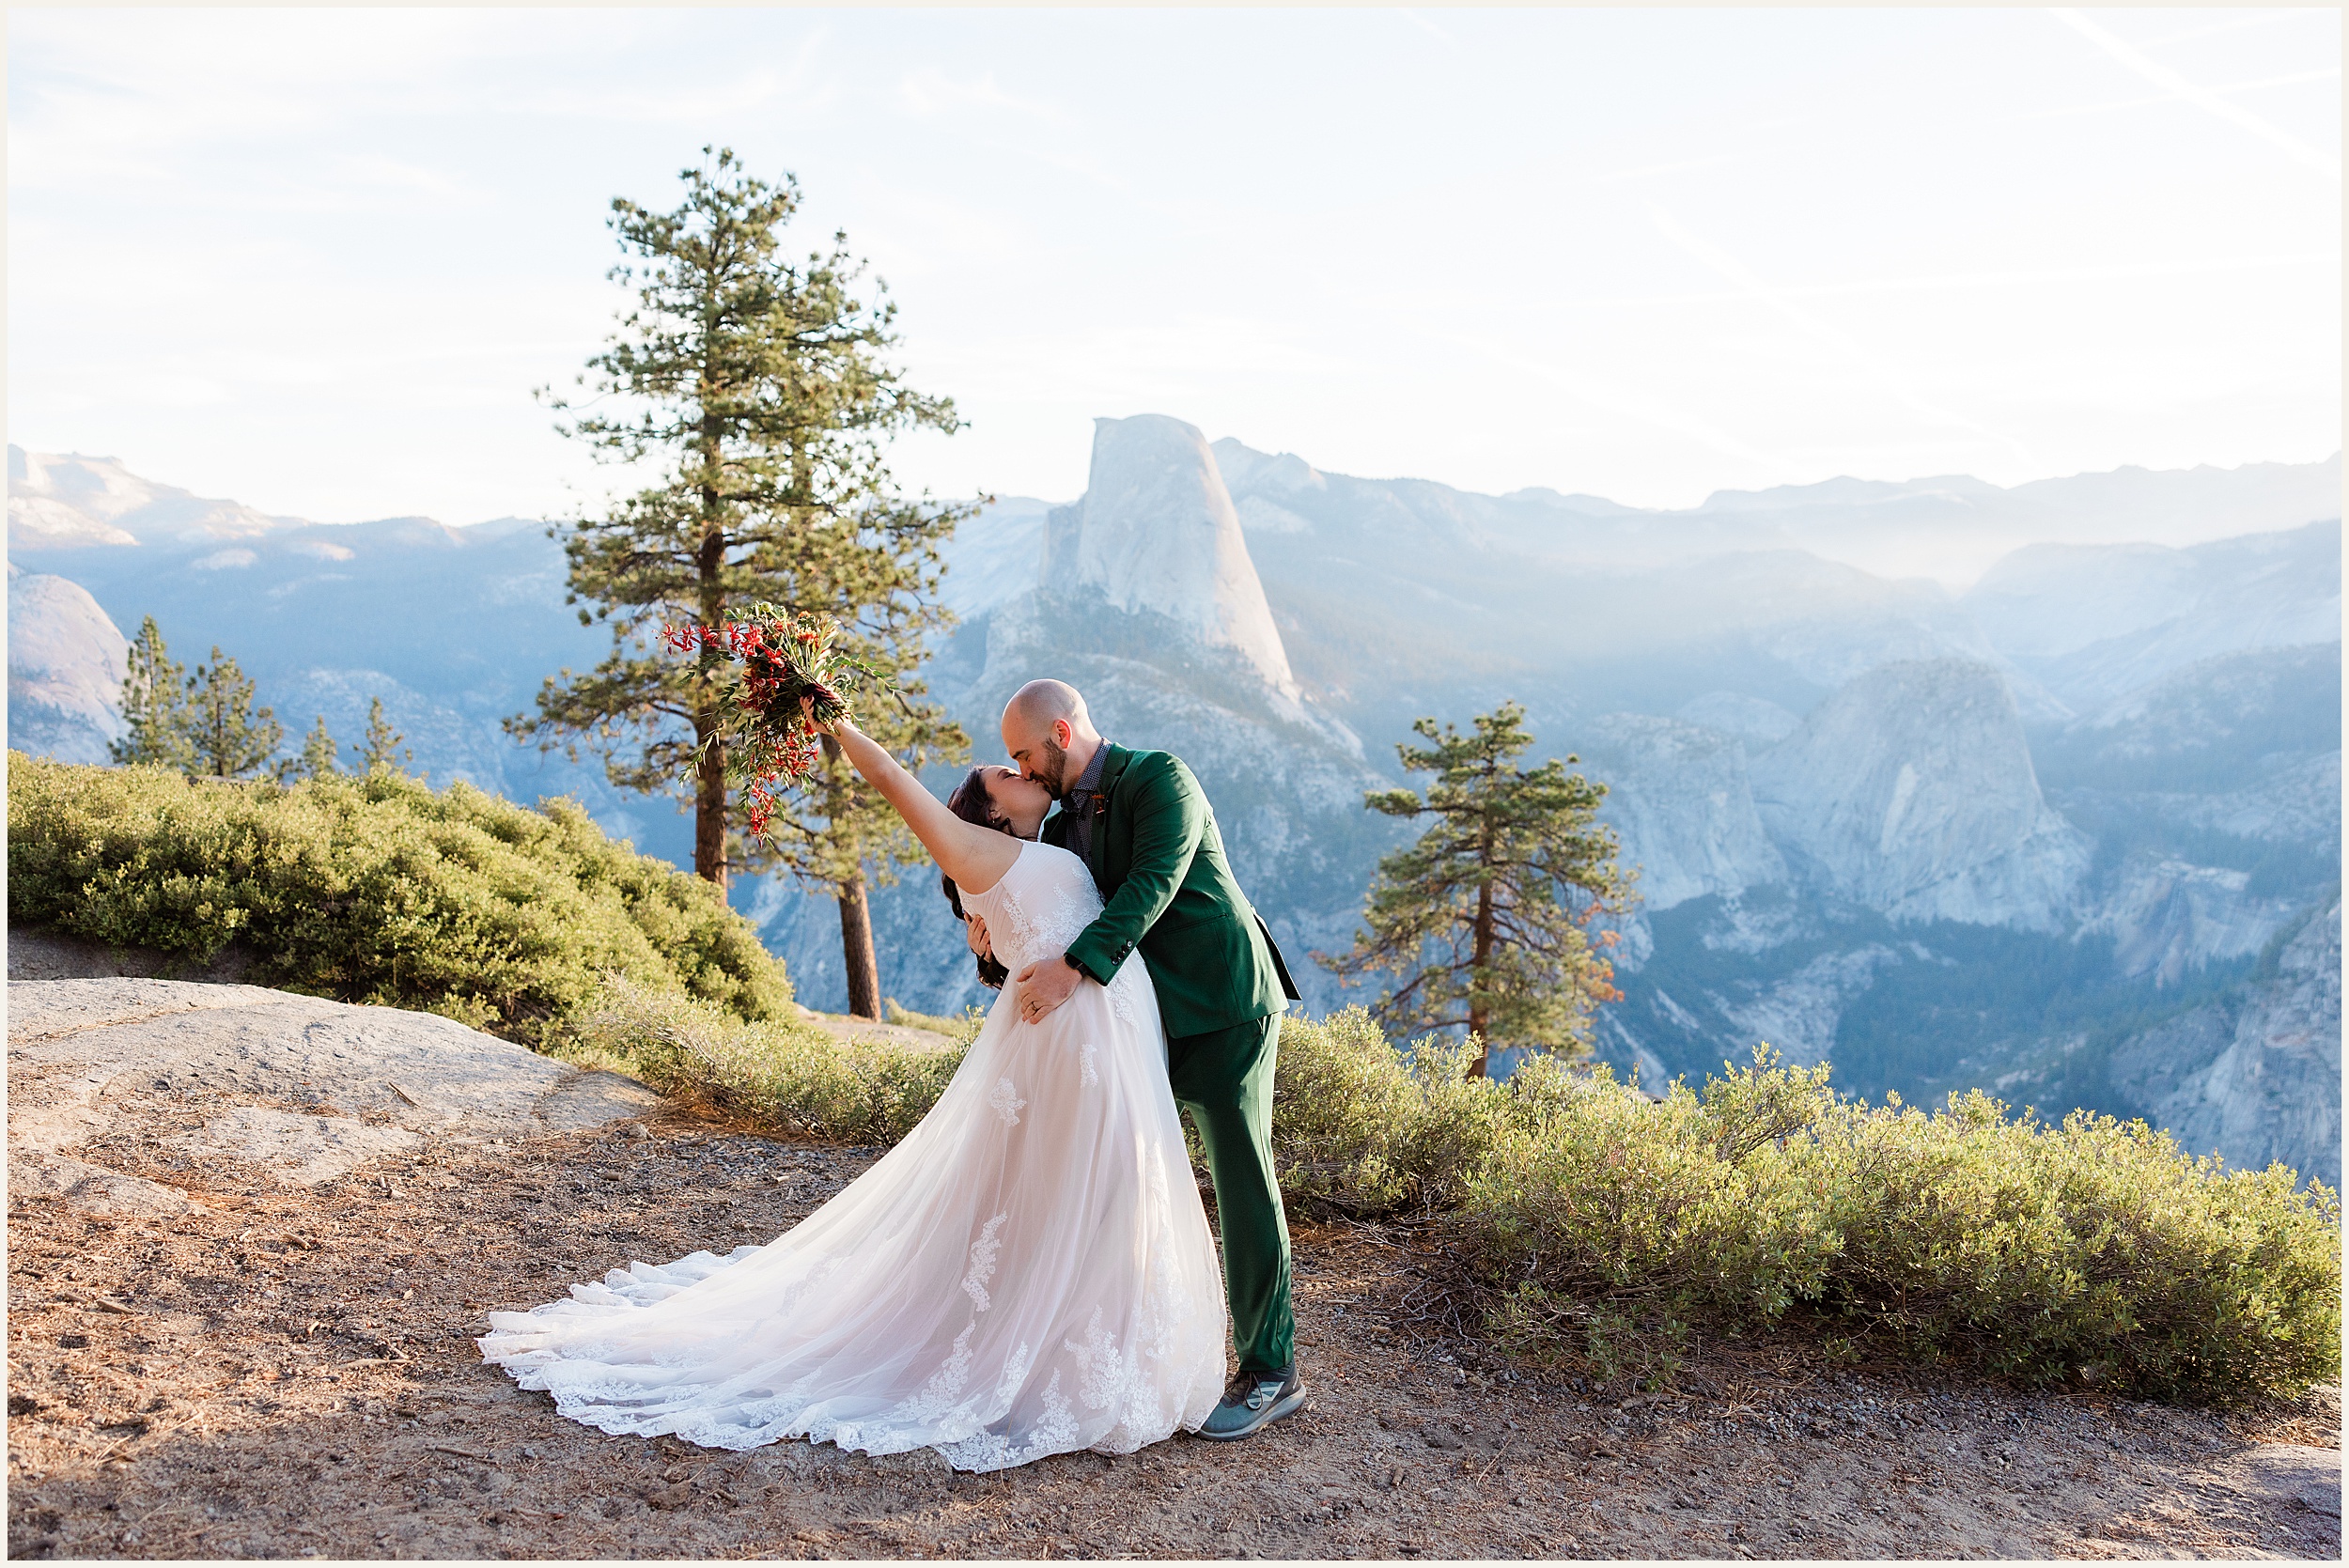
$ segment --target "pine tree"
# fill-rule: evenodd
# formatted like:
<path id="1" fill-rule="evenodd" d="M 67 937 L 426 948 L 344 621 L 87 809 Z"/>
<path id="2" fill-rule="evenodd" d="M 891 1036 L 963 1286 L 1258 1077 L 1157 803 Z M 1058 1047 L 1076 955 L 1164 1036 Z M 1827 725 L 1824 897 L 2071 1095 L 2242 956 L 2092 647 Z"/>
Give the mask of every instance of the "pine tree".
<path id="1" fill-rule="evenodd" d="M 194 775 L 236 780 L 257 772 L 280 779 L 287 769 L 272 760 L 285 737 L 270 706 L 254 706 L 255 686 L 236 662 L 214 644 L 210 664 L 199 666 L 187 685 L 193 718 Z"/>
<path id="2" fill-rule="evenodd" d="M 313 729 L 305 738 L 303 750 L 291 771 L 298 777 L 312 780 L 334 776 L 340 772 L 338 746 L 327 729 L 323 717 L 319 715 L 316 719 Z"/>
<path id="3" fill-rule="evenodd" d="M 371 697 L 368 724 L 360 750 L 360 772 L 366 775 L 403 769 L 412 762 L 412 750 L 403 745 L 404 737 L 388 721 L 380 696 Z"/>
<path id="4" fill-rule="evenodd" d="M 143 617 L 139 634 L 128 651 L 126 676 L 122 689 L 122 709 L 128 731 L 123 739 L 110 743 L 110 755 L 117 764 L 161 766 L 193 775 L 196 763 L 184 666 L 171 659 L 153 616 Z"/>
<path id="5" fill-rule="evenodd" d="M 862 705 L 859 725 L 913 768 L 967 755 L 967 739 L 908 676 L 952 617 L 936 600 L 942 541 L 973 508 L 901 498 L 883 458 L 886 440 L 904 429 L 958 429 L 951 401 L 912 391 L 883 356 L 897 341 L 882 285 L 864 294 L 844 234 L 800 264 L 782 255 L 780 233 L 800 204 L 796 181 L 771 185 L 747 175 L 731 151 L 705 149 L 711 163 L 682 172 L 684 201 L 665 213 L 615 198 L 611 226 L 632 257 L 611 275 L 634 290 L 634 304 L 605 351 L 588 362 L 597 407 L 565 427 L 604 461 L 661 465 L 665 479 L 580 523 L 566 538 L 570 602 L 613 629 L 612 654 L 592 672 L 547 680 L 533 713 L 508 720 L 509 731 L 576 755 L 581 743 L 600 753 L 616 787 L 677 795 L 694 814 L 694 870 L 723 887 L 731 872 L 780 867 L 839 900 L 852 1012 L 879 1016 L 879 981 L 866 908 L 866 886 L 923 854 L 893 812 L 834 758 L 757 843 L 740 832 L 717 731 L 728 670 L 713 651 L 690 663 L 661 653 L 655 640 L 661 624 L 718 625 L 754 601 L 837 619 L 844 650 L 899 681 L 904 699 Z"/>
<path id="6" fill-rule="evenodd" d="M 1424 800 L 1409 788 L 1369 793 L 1365 808 L 1393 816 L 1435 819 L 1417 842 L 1380 860 L 1354 949 L 1336 958 L 1315 956 L 1341 975 L 1383 971 L 1405 979 L 1374 1010 L 1389 1028 L 1408 1032 L 1465 1028 L 1482 1043 L 1470 1075 L 1483 1077 L 1494 1044 L 1532 1046 L 1573 1056 L 1586 1053 L 1595 1006 L 1617 998 L 1610 965 L 1597 949 L 1612 943 L 1611 932 L 1592 942 L 1588 927 L 1595 916 L 1627 907 L 1630 881 L 1617 869 L 1615 834 L 1595 819 L 1607 786 L 1564 770 L 1572 756 L 1526 771 L 1517 762 L 1533 741 L 1519 704 L 1474 718 L 1471 736 L 1423 717 L 1412 728 L 1432 746 L 1397 745 L 1404 769 L 1436 775 Z"/>

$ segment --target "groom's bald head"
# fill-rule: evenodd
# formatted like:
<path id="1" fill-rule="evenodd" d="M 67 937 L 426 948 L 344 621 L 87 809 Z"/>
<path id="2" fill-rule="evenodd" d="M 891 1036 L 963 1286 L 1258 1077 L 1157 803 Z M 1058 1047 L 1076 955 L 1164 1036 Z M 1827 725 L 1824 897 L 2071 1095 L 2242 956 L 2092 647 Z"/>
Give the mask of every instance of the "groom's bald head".
<path id="1" fill-rule="evenodd" d="M 1083 770 L 1101 742 L 1081 694 L 1066 683 L 1050 678 L 1031 681 L 1015 692 L 1003 713 L 1002 732 L 1004 748 L 1023 775 L 1044 784 L 1057 800 Z"/>
<path id="2" fill-rule="evenodd" d="M 1004 722 L 1009 725 L 1016 718 L 1020 723 L 1040 728 L 1048 727 L 1055 721 L 1065 721 L 1073 724 L 1081 721 L 1090 722 L 1083 697 L 1075 688 L 1062 681 L 1048 678 L 1030 681 L 1014 693 L 1005 709 Z"/>

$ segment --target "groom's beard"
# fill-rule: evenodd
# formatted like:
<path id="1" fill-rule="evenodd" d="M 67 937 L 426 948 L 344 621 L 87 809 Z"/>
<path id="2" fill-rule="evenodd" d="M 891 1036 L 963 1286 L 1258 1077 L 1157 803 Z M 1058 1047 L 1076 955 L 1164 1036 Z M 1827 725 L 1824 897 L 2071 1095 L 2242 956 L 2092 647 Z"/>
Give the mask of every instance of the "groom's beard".
<path id="1" fill-rule="evenodd" d="M 1033 776 L 1036 782 L 1044 785 L 1055 802 L 1065 801 L 1067 784 L 1066 753 L 1050 738 L 1038 740 L 1037 747 L 1041 759 L 1034 769 Z"/>

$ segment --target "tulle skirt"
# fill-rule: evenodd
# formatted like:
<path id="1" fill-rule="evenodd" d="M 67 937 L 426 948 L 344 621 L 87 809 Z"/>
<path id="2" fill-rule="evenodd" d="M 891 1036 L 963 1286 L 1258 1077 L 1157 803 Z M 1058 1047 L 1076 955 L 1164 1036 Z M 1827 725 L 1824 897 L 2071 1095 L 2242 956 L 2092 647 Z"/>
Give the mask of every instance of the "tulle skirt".
<path id="1" fill-rule="evenodd" d="M 1220 1270 L 1167 1080 L 1154 996 L 1137 955 L 1113 989 L 1086 985 L 1038 1024 L 1022 1022 L 1008 986 L 939 1104 L 903 1141 L 807 1219 L 768 1245 L 627 1266 L 528 1312 L 493 1312 L 479 1349 L 526 1389 L 549 1390 L 562 1414 L 614 1434 L 671 1435 L 710 1448 L 740 1450 L 800 1436 L 878 1455 L 931 1446 L 960 1469 L 992 1470 L 1078 1449 L 1124 1453 L 1201 1424 L 1223 1385 L 1226 1319 Z"/>

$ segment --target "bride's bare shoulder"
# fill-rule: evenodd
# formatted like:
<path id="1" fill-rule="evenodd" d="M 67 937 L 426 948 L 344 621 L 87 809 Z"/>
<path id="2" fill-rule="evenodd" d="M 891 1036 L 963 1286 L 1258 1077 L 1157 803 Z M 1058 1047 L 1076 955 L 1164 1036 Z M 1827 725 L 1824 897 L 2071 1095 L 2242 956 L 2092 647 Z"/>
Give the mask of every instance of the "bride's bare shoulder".
<path id="1" fill-rule="evenodd" d="M 987 898 L 1014 879 L 1031 844 L 1005 833 L 982 828 L 963 850 L 964 872 L 960 876 L 949 868 L 949 876 L 955 876 L 960 893 L 966 898 Z"/>

